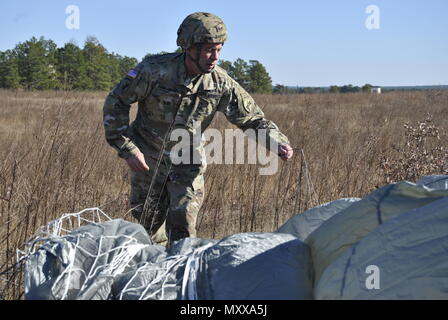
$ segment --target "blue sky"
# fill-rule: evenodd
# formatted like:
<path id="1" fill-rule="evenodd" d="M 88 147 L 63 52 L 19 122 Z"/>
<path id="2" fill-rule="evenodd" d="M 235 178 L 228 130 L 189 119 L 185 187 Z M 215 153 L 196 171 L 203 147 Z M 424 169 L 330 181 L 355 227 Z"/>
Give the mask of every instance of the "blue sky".
<path id="1" fill-rule="evenodd" d="M 94 35 L 109 51 L 141 59 L 147 52 L 173 51 L 176 47 L 176 30 L 186 15 L 196 11 L 205 11 L 215 13 L 223 19 L 229 31 L 229 38 L 224 47 L 221 58 L 233 61 L 239 57 L 245 60 L 258 60 L 265 65 L 275 84 L 307 86 L 321 86 L 350 84 L 361 85 L 368 83 L 381 86 L 396 85 L 448 85 L 448 0 L 340 0 L 322 0 L 306 1 L 298 0 L 256 1 L 252 0 L 200 1 L 171 1 L 133 0 L 121 1 L 89 0 L 49 0 L 29 1 L 17 0 L 13 1 L 2 1 L 0 5 L 0 50 L 10 49 L 33 36 L 54 40 L 60 46 L 73 39 L 82 47 L 87 35 Z M 66 28 L 66 7 L 74 4 L 80 9 L 80 29 L 71 30 Z M 376 5 L 379 9 L 379 29 L 368 30 L 364 24 L 370 15 L 365 12 L 368 5 Z"/>

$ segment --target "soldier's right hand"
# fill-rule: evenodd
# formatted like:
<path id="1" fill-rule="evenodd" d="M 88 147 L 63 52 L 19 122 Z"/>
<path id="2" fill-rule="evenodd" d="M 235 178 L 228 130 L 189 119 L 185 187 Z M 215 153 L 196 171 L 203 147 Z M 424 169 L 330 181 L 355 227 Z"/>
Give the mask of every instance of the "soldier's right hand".
<path id="1" fill-rule="evenodd" d="M 147 165 L 145 161 L 144 156 L 142 152 L 138 151 L 138 152 L 136 155 L 129 157 L 126 161 L 129 167 L 134 171 L 149 171 L 149 167 Z"/>

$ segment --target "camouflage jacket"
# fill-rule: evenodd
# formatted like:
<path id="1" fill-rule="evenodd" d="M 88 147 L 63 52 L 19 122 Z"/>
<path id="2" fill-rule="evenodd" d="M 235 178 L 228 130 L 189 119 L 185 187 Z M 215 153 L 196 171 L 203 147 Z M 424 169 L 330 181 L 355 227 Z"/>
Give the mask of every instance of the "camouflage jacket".
<path id="1" fill-rule="evenodd" d="M 192 79 L 188 77 L 185 66 L 183 52 L 153 56 L 145 59 L 126 75 L 115 87 L 107 97 L 103 109 L 103 117 L 106 139 L 108 143 L 118 151 L 119 156 L 126 159 L 137 152 L 139 143 L 143 143 L 159 151 L 162 147 L 164 138 L 174 121 L 174 128 L 182 128 L 191 129 L 195 121 L 200 121 L 202 132 L 208 127 L 217 111 L 221 111 L 229 121 L 243 130 L 250 129 L 266 129 L 268 133 L 268 139 L 274 139 L 278 144 L 289 143 L 287 138 L 272 121 L 265 119 L 264 114 L 249 94 L 220 67 L 215 67 L 211 73 L 201 74 Z M 129 121 L 130 105 L 138 101 L 138 109 L 136 118 L 130 126 Z"/>

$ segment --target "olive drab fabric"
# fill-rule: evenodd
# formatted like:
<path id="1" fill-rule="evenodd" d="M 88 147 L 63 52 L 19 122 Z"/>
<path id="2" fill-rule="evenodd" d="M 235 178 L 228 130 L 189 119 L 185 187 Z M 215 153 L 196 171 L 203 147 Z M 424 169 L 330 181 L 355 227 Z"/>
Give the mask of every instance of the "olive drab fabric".
<path id="1" fill-rule="evenodd" d="M 197 216 L 204 197 L 204 182 L 205 160 L 202 140 L 197 143 L 194 137 L 200 136 L 209 125 L 218 111 L 223 113 L 229 121 L 243 130 L 250 129 L 266 131 L 266 142 L 262 141 L 269 150 L 271 145 L 289 144 L 288 138 L 282 134 L 276 124 L 266 118 L 251 96 L 221 68 L 216 66 L 210 73 L 204 73 L 191 78 L 187 73 L 184 61 L 186 53 L 172 53 L 147 57 L 126 75 L 107 96 L 103 109 L 103 118 L 106 140 L 118 153 L 121 158 L 127 159 L 141 151 L 144 155 L 150 170 L 146 172 L 131 172 L 131 188 L 130 203 L 133 214 L 145 227 L 153 237 L 164 221 L 169 242 L 186 237 L 194 237 Z M 204 41 L 199 37 L 190 40 L 191 34 L 206 36 L 210 39 L 225 40 L 227 32 L 221 20 L 214 15 L 199 13 L 186 18 L 180 28 L 179 39 L 184 47 L 188 41 Z M 174 129 L 184 129 L 191 137 L 192 161 L 187 164 L 172 164 L 170 153 L 178 142 L 168 138 Z M 137 118 L 130 124 L 129 113 L 131 104 L 138 102 Z M 192 28 L 194 23 L 190 24 L 192 19 L 200 20 L 202 27 Z M 145 203 L 150 206 L 150 214 L 142 214 Z M 209 34 L 200 33 L 205 30 L 209 30 Z"/>
<path id="2" fill-rule="evenodd" d="M 196 12 L 186 17 L 180 26 L 177 32 L 178 37 L 177 40 L 177 45 L 184 49 L 188 48 L 192 45 L 198 43 L 223 43 L 228 39 L 227 29 L 223 21 L 218 17 L 210 13 Z"/>

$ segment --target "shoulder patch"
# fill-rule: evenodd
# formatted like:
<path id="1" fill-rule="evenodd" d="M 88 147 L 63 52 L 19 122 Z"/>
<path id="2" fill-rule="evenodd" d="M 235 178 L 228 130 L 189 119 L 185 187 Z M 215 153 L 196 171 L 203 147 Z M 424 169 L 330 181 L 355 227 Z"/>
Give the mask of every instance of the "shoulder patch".
<path id="1" fill-rule="evenodd" d="M 138 75 L 138 71 L 137 71 L 133 69 L 132 69 L 126 74 L 132 78 L 134 78 Z"/>

